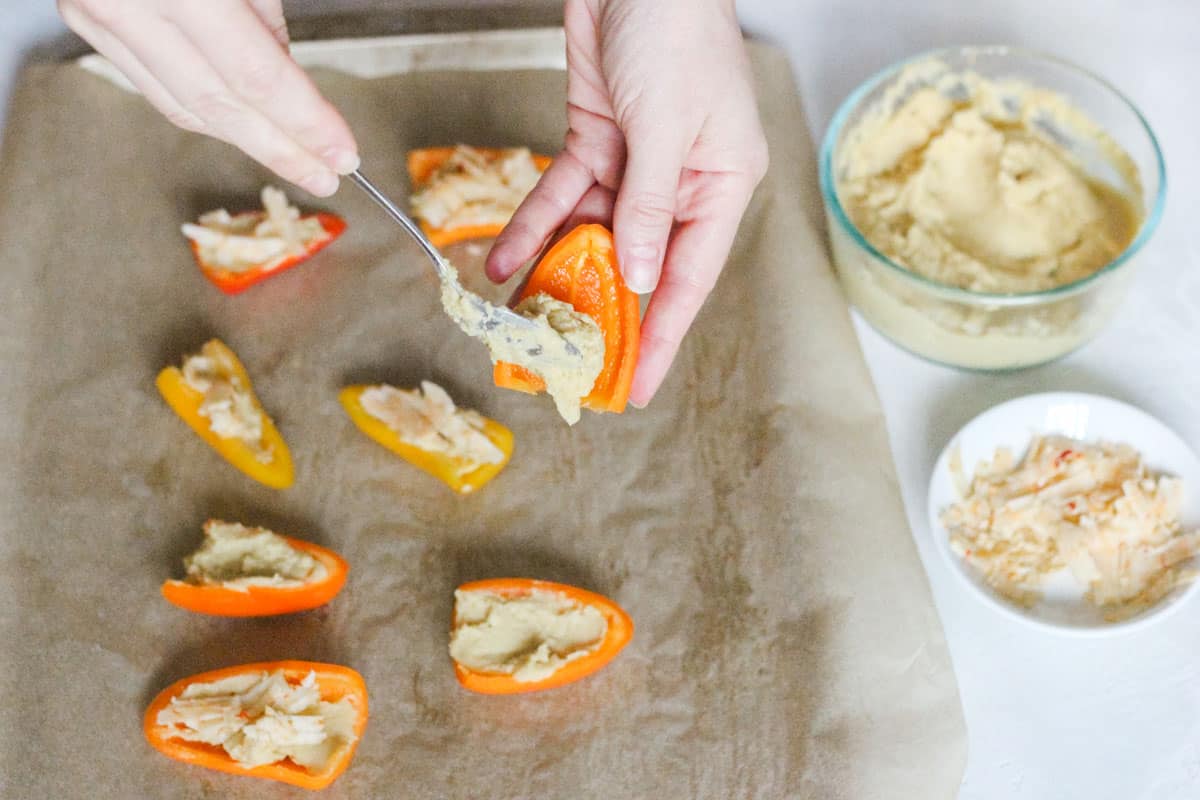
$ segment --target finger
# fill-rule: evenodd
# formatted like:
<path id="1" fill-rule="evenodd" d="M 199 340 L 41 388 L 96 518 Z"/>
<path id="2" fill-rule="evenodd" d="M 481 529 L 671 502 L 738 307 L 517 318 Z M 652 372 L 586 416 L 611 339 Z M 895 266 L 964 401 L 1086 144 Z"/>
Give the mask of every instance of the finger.
<path id="1" fill-rule="evenodd" d="M 289 44 L 290 39 L 287 24 L 283 12 L 281 0 L 249 0 L 250 5 L 257 15 L 279 44 L 286 48 Z"/>
<path id="2" fill-rule="evenodd" d="M 183 108 L 200 121 L 198 126 L 184 125 L 182 120 L 170 120 L 182 126 L 229 142 L 282 177 L 318 196 L 328 196 L 337 190 L 338 178 L 333 171 L 306 151 L 263 116 L 235 97 L 209 64 L 174 26 L 162 21 L 139 20 L 137 30 L 129 30 L 129 19 L 118 18 L 113 21 L 113 34 L 125 42 L 133 54 L 176 100 Z"/>
<path id="3" fill-rule="evenodd" d="M 639 358 L 629 400 L 637 407 L 644 407 L 655 395 L 673 362 L 683 338 L 715 284 L 723 268 L 753 187 L 750 179 L 740 174 L 715 179 L 706 193 L 702 213 L 680 225 L 672 237 L 661 280 L 649 304 L 641 329 Z"/>
<path id="4" fill-rule="evenodd" d="M 555 159 L 519 207 L 494 244 L 486 260 L 485 271 L 491 280 L 498 283 L 506 280 L 540 251 L 553 232 L 560 227 L 595 181 L 589 169 L 569 152 L 564 152 Z"/>
<path id="5" fill-rule="evenodd" d="M 196 130 L 203 125 L 202 121 L 183 107 L 169 91 L 155 78 L 126 46 L 85 12 L 73 5 L 62 4 L 61 14 L 70 28 L 91 44 L 98 52 L 106 58 L 126 77 L 151 105 L 175 124 L 187 130 Z"/>
<path id="6" fill-rule="evenodd" d="M 191 2 L 170 4 L 170 14 L 186 38 L 209 62 L 228 87 L 248 106 L 257 110 L 302 147 L 336 172 L 345 174 L 358 167 L 357 145 L 347 124 L 334 107 L 323 97 L 304 71 L 279 44 L 254 11 L 241 0 L 210 0 L 206 3 Z"/>
<path id="7" fill-rule="evenodd" d="M 547 243 L 547 247 L 551 247 L 576 227 L 583 224 L 596 223 L 607 226 L 611 225 L 612 211 L 615 200 L 615 192 L 600 185 L 594 185 L 584 195 L 564 223 Z M 533 270 L 530 270 L 514 291 L 509 300 L 510 305 L 516 304 Z"/>
<path id="8" fill-rule="evenodd" d="M 674 222 L 681 171 L 686 152 L 686 144 L 657 126 L 641 131 L 633 129 L 626 132 L 627 150 L 626 164 L 614 210 L 614 233 L 619 262 L 627 285 L 637 293 L 653 291 L 658 281 L 670 233 Z"/>
<path id="9" fill-rule="evenodd" d="M 598 184 L 590 188 L 561 226 L 557 234 L 551 244 L 580 225 L 596 223 L 611 228 L 616 196 L 616 192 Z"/>

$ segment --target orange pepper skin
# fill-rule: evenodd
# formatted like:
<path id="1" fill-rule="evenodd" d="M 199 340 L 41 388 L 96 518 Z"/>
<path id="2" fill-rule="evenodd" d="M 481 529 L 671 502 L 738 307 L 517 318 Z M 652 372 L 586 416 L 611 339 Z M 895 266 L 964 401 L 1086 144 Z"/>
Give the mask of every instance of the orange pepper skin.
<path id="1" fill-rule="evenodd" d="M 418 149 L 409 152 L 407 158 L 407 166 L 412 187 L 416 190 L 422 189 L 436 171 L 454 152 L 454 146 L 445 146 Z M 476 239 L 494 238 L 503 230 L 504 224 L 471 225 L 448 228 L 439 228 L 429 225 L 425 220 L 419 220 L 423 232 L 436 247 L 442 248 L 458 242 Z M 532 158 L 538 170 L 544 172 L 553 160 L 550 156 L 533 154 Z M 501 154 L 502 148 L 475 148 L 490 159 L 498 158 Z"/>
<path id="2" fill-rule="evenodd" d="M 626 406 L 638 360 L 640 328 L 640 307 L 637 294 L 626 286 L 617 264 L 614 241 L 610 231 L 601 224 L 585 224 L 575 228 L 548 251 L 531 273 L 519 297 L 520 301 L 540 293 L 545 293 L 594 318 L 603 333 L 605 344 L 604 364 L 589 395 L 583 399 L 583 406 L 595 412 L 622 413 Z M 531 393 L 543 392 L 545 385 L 540 377 L 517 365 L 499 362 L 494 366 L 493 380 L 496 386 Z"/>
<path id="3" fill-rule="evenodd" d="M 523 578 L 496 578 L 466 583 L 457 588 L 460 592 L 487 591 L 506 596 L 518 596 L 529 593 L 535 589 L 557 593 L 600 611 L 607 623 L 606 635 L 599 648 L 588 656 L 569 662 L 541 681 L 521 682 L 510 675 L 479 672 L 454 662 L 456 677 L 462 686 L 471 691 L 484 694 L 512 694 L 532 692 L 558 687 L 581 679 L 601 669 L 614 659 L 633 637 L 634 626 L 631 617 L 612 600 L 599 594 L 566 584 Z M 455 616 L 451 628 L 459 624 Z"/>
<path id="4" fill-rule="evenodd" d="M 249 586 L 243 590 L 214 586 L 198 585 L 179 580 L 166 580 L 161 589 L 164 598 L 176 606 L 192 612 L 215 616 L 234 617 L 257 617 L 279 615 L 312 609 L 328 603 L 341 591 L 346 581 L 349 567 L 346 561 L 337 553 L 318 545 L 289 537 L 282 537 L 293 547 L 310 555 L 326 567 L 326 577 L 320 581 L 293 587 Z"/>
<path id="5" fill-rule="evenodd" d="M 464 474 L 458 472 L 464 461 L 440 453 L 428 451 L 402 441 L 395 431 L 365 410 L 361 403 L 361 395 L 369 386 L 355 385 L 343 388 L 339 394 L 339 401 L 356 426 L 370 438 L 410 463 L 442 481 L 459 494 L 469 494 L 475 492 L 495 477 L 508 463 L 514 448 L 514 436 L 510 430 L 494 420 L 486 419 L 483 433 L 505 455 L 502 462 L 491 464 L 483 464 Z"/>
<path id="6" fill-rule="evenodd" d="M 365 683 L 361 675 L 354 670 L 344 666 L 304 661 L 279 661 L 241 665 L 198 674 L 176 682 L 158 694 L 147 709 L 143 719 L 143 732 L 149 743 L 162 754 L 182 762 L 228 773 L 273 780 L 313 790 L 326 788 L 347 768 L 366 727 L 368 716 L 368 697 Z M 355 740 L 340 752 L 320 771 L 312 771 L 286 760 L 271 764 L 248 768 L 235 761 L 222 747 L 166 737 L 164 729 L 157 724 L 157 714 L 190 684 L 211 682 L 250 672 L 271 672 L 282 669 L 289 682 L 298 683 L 311 672 L 315 672 L 322 701 L 335 702 L 349 696 L 358 712 L 354 726 Z"/>
<path id="7" fill-rule="evenodd" d="M 194 241 L 190 243 L 193 255 L 203 275 L 219 289 L 226 294 L 235 295 L 271 277 L 279 274 L 307 260 L 338 238 L 347 228 L 346 222 L 339 217 L 325 212 L 305 216 L 304 218 L 314 217 L 318 219 L 325 231 L 325 236 L 309 243 L 304 253 L 286 257 L 269 266 L 261 265 L 242 271 L 231 271 L 204 261 L 201 256 L 199 247 Z M 249 214 L 263 214 L 263 212 L 245 212 Z"/>
<path id="8" fill-rule="evenodd" d="M 258 461 L 253 450 L 240 440 L 218 436 L 211 428 L 208 420 L 199 413 L 204 394 L 188 385 L 179 367 L 171 366 L 162 370 L 157 377 L 156 385 L 165 401 L 189 427 L 231 464 L 252 478 L 272 488 L 285 489 L 294 483 L 294 469 L 288 447 L 270 417 L 263 412 L 263 441 L 274 455 L 272 461 L 265 463 Z M 233 365 L 233 371 L 253 394 L 252 385 L 245 369 L 232 350 L 218 340 L 213 340 L 209 344 L 222 350 Z M 253 402 L 261 413 L 262 408 L 256 396 Z"/>

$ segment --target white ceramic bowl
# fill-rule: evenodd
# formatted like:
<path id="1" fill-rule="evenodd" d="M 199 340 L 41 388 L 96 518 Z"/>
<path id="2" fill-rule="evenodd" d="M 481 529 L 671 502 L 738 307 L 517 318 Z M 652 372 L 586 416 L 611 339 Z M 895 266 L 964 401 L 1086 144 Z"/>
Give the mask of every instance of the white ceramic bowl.
<path id="1" fill-rule="evenodd" d="M 1069 573 L 1055 574 L 1043 585 L 1043 599 L 1030 609 L 1018 606 L 995 592 L 977 571 L 967 565 L 950 547 L 949 535 L 938 519 L 942 510 L 959 499 L 947 464 L 955 447 L 961 450 L 963 468 L 970 475 L 980 461 L 991 458 L 998 447 L 1007 446 L 1020 458 L 1035 434 L 1059 434 L 1090 441 L 1103 440 L 1126 443 L 1138 449 L 1151 469 L 1182 478 L 1185 492 L 1182 521 L 1186 531 L 1200 526 L 1200 459 L 1188 445 L 1165 425 L 1139 409 L 1105 397 L 1078 393 L 1047 393 L 1022 397 L 1000 404 L 976 417 L 954 436 L 938 458 L 929 486 L 928 515 L 936 546 L 949 567 L 978 598 L 1009 617 L 1055 632 L 1082 635 L 1106 635 L 1140 628 L 1183 606 L 1200 588 L 1200 580 L 1177 588 L 1153 607 L 1121 622 L 1104 622 L 1100 610 L 1083 599 L 1084 588 Z"/>

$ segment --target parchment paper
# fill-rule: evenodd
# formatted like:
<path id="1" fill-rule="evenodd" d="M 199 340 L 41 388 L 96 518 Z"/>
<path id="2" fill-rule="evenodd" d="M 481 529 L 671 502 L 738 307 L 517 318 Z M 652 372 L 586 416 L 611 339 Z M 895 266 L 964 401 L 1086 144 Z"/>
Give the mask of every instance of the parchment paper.
<path id="1" fill-rule="evenodd" d="M 946 798 L 955 795 L 964 759 L 964 732 L 947 651 L 901 508 L 877 402 L 822 246 L 812 149 L 786 62 L 778 53 L 757 45 L 752 50 L 773 165 L 743 224 L 731 261 L 659 397 L 649 408 L 562 425 L 549 401 L 494 389 L 485 352 L 442 316 L 431 271 L 399 229 L 349 185 L 323 205 L 292 193 L 307 208 L 325 207 L 348 218 L 349 232 L 314 261 L 232 299 L 218 293 L 196 270 L 177 226 L 209 208 L 252 206 L 267 174 L 225 145 L 172 129 L 139 99 L 72 65 L 30 68 L 16 91 L 0 176 L 0 442 L 6 455 L 0 468 L 0 795 L 6 798 L 276 798 L 309 796 L 303 790 L 184 766 L 156 754 L 141 737 L 140 715 L 157 690 L 190 673 L 249 661 L 294 658 L 334 661 L 359 669 L 370 687 L 371 719 L 351 769 L 324 794 L 331 798 Z M 446 652 L 453 588 L 470 578 L 530 576 L 579 584 L 617 599 L 636 620 L 636 638 L 616 662 L 586 681 L 551 692 L 513 698 L 476 696 L 458 688 Z M 461 140 L 554 151 L 562 136 L 564 77 L 559 71 L 434 71 L 367 79 L 318 70 L 315 78 L 354 126 L 369 175 L 403 199 L 406 149 Z M 158 595 L 162 579 L 178 575 L 208 516 L 261 524 L 335 548 L 352 564 L 345 592 L 322 610 L 267 620 L 214 620 L 174 609 Z M 518 443 L 512 464 L 477 496 L 461 498 L 368 440 L 344 416 L 334 397 L 344 383 L 386 381 L 405 386 L 434 378 L 462 402 L 512 426 Z M 241 355 L 297 460 L 297 485 L 282 493 L 258 486 L 225 463 L 173 415 L 154 391 L 154 374 L 217 334 Z M 478 247 L 451 250 L 481 288 Z"/>

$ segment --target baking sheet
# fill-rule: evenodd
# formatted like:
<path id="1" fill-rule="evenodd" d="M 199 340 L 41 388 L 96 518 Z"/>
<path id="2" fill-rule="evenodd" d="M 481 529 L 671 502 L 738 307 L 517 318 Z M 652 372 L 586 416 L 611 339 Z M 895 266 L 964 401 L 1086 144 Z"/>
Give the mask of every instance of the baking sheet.
<path id="1" fill-rule="evenodd" d="M 309 797 L 303 790 L 189 767 L 158 756 L 141 737 L 141 713 L 158 689 L 187 674 L 243 662 L 295 657 L 344 663 L 363 673 L 371 693 L 371 719 L 353 765 L 324 795 L 332 798 L 441 797 L 937 798 L 955 795 L 965 759 L 965 733 L 947 651 L 900 504 L 879 407 L 822 245 L 813 151 L 785 59 L 757 44 L 751 49 L 773 164 L 747 215 L 729 264 L 660 395 L 648 409 L 561 425 L 550 402 L 492 388 L 486 353 L 441 315 L 434 279 L 415 247 L 365 198 L 348 186 L 323 204 L 294 193 L 304 206 L 342 213 L 351 228 L 313 261 L 233 299 L 216 292 L 196 271 L 177 225 L 212 207 L 252 205 L 269 175 L 224 145 L 174 130 L 136 97 L 73 65 L 30 68 L 16 91 L 0 171 L 0 364 L 0 444 L 8 455 L 0 468 L 0 796 L 7 798 Z M 477 697 L 457 687 L 446 652 L 453 588 L 468 580 L 507 574 L 574 583 L 612 596 L 635 618 L 635 639 L 615 663 L 586 681 L 556 691 L 518 697 Z M 506 63 L 507 70 L 445 69 L 362 78 L 318 67 L 313 75 L 357 131 L 367 173 L 398 197 L 406 193 L 402 156 L 409 148 L 461 140 L 553 151 L 563 135 L 563 74 Z M 346 591 L 322 610 L 267 620 L 211 620 L 170 607 L 157 592 L 196 544 L 208 516 L 261 524 L 335 548 L 352 564 Z M 363 437 L 342 414 L 335 393 L 344 383 L 386 381 L 406 387 L 426 377 L 516 431 L 517 447 L 511 466 L 476 496 L 460 498 Z M 223 462 L 169 411 L 152 386 L 155 373 L 216 334 L 239 352 L 294 453 L 298 482 L 284 493 L 258 486 Z M 371 62 L 412 63 L 403 39 L 365 49 Z M 480 289 L 478 246 L 451 250 Z M 529 32 L 530 53 L 555 46 L 561 33 Z"/>

